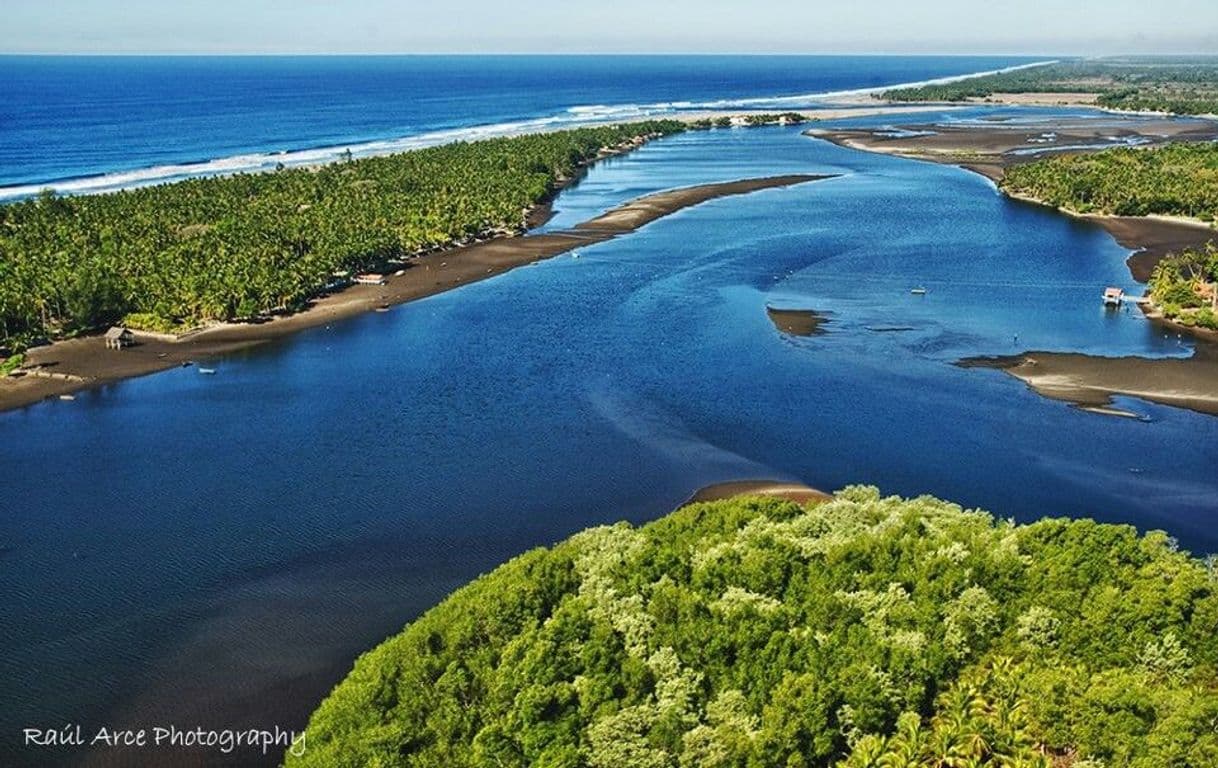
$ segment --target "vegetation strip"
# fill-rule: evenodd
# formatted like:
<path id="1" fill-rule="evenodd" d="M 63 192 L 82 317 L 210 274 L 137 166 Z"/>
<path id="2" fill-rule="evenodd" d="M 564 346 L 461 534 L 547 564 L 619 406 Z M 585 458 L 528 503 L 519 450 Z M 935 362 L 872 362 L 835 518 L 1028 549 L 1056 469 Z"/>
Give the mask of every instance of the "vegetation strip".
<path id="1" fill-rule="evenodd" d="M 1218 144 L 1211 142 L 1189 142 L 1150 148 L 1114 148 L 1088 153 L 1059 155 L 1007 167 L 1001 185 L 1006 192 L 1028 197 L 1071 212 L 1131 216 L 1161 215 L 1186 217 L 1212 223 L 1218 215 Z"/>

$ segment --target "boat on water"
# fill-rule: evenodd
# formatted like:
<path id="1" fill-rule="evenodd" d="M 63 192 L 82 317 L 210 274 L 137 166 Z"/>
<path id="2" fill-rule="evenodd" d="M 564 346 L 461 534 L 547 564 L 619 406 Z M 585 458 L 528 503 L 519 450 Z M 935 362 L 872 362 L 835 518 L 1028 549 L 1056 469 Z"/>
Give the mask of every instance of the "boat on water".
<path id="1" fill-rule="evenodd" d="M 58 396 L 58 400 L 65 401 L 73 401 L 77 398 L 71 394 L 62 394 Z"/>
<path id="2" fill-rule="evenodd" d="M 1117 287 L 1107 287 L 1103 294 L 1103 303 L 1105 307 L 1115 308 L 1119 308 L 1122 304 L 1125 297 L 1123 290 Z"/>
<path id="3" fill-rule="evenodd" d="M 929 291 L 924 287 L 913 287 L 910 292 L 913 295 L 926 295 Z"/>
<path id="4" fill-rule="evenodd" d="M 216 370 L 211 368 L 206 368 L 200 367 L 198 370 L 200 374 L 207 375 L 214 375 L 216 372 Z"/>

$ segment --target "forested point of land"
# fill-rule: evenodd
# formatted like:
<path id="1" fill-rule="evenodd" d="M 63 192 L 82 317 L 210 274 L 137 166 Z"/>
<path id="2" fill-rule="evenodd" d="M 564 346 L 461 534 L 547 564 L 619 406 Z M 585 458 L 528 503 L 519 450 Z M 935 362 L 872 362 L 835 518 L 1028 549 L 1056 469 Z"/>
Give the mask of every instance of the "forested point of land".
<path id="1" fill-rule="evenodd" d="M 1218 765 L 1218 579 L 1214 565 L 1182 553 L 1167 535 L 1086 520 L 1048 519 L 1024 526 L 929 497 L 903 500 L 857 485 L 816 506 L 758 497 L 694 504 L 638 529 L 623 523 L 587 530 L 551 548 L 530 551 L 464 587 L 364 657 L 310 718 L 305 754 L 286 757 L 289 768 L 377 766 L 512 768 L 868 768 L 972 766 L 1019 768 L 1207 768 Z"/>
<path id="2" fill-rule="evenodd" d="M 35 340 L 64 338 L 121 321 L 142 329 L 173 332 L 206 322 L 252 318 L 272 312 L 297 310 L 343 274 L 377 268 L 417 253 L 482 236 L 521 231 L 529 208 L 553 194 L 562 183 L 607 148 L 620 147 L 639 137 L 655 137 L 687 129 L 681 121 L 663 120 L 445 145 L 389 156 L 359 159 L 313 168 L 197 179 L 95 196 L 63 197 L 48 193 L 31 200 L 0 206 L 0 355 L 17 353 Z"/>
<path id="3" fill-rule="evenodd" d="M 1156 214 L 1189 217 L 1212 223 L 1218 215 L 1218 142 L 1172 144 L 1153 148 L 1115 148 L 1092 153 L 1057 155 L 1006 169 L 1001 186 L 1005 191 L 1034 198 L 1047 204 L 1076 212 L 1136 216 Z"/>
<path id="4" fill-rule="evenodd" d="M 1218 330 L 1218 269 L 1218 248 L 1209 242 L 1204 249 L 1190 249 L 1169 256 L 1156 265 L 1148 285 L 1150 295 L 1155 304 L 1166 317 L 1187 326 Z"/>
<path id="5" fill-rule="evenodd" d="M 1218 114 L 1218 58 L 1212 57 L 1155 59 L 1131 57 L 1062 62 L 946 83 L 907 88 L 891 89 L 880 94 L 879 98 L 895 101 L 934 101 L 957 102 L 973 99 L 986 99 L 998 93 L 1033 93 L 1098 94 L 1098 105 L 1114 109 L 1161 112 L 1177 114 Z"/>

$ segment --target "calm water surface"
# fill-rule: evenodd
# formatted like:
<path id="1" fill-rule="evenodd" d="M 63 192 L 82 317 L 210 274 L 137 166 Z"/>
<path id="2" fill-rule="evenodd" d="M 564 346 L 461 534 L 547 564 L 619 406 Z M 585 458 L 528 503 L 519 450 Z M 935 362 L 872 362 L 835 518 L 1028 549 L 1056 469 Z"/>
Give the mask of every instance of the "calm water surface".
<path id="1" fill-rule="evenodd" d="M 1218 419 L 1123 399 L 1144 421 L 1095 416 L 1040 397 L 1002 373 L 954 368 L 959 357 L 1040 349 L 1163 356 L 1191 351 L 1134 314 L 1105 314 L 1096 297 L 1108 283 L 1133 289 L 1121 249 L 1100 229 L 999 197 L 990 182 L 961 170 L 851 151 L 778 128 L 677 136 L 600 165 L 558 201 L 554 226 L 563 226 L 645 193 L 690 184 L 791 172 L 838 173 L 837 179 L 715 201 L 678 213 L 629 236 L 436 297 L 318 329 L 216 363 L 217 376 L 174 370 L 0 416 L 3 504 L 0 514 L 0 623 L 4 628 L 0 763 L 40 765 L 81 755 L 18 752 L 14 738 L 26 724 L 297 727 L 354 658 L 459 584 L 515 554 L 597 523 L 657 518 L 703 484 L 741 478 L 792 478 L 826 489 L 863 481 L 900 494 L 931 493 L 1025 521 L 1048 515 L 1086 516 L 1167 530 L 1195 552 L 1218 551 Z M 830 312 L 827 334 L 808 338 L 783 337 L 766 318 L 766 305 Z M 142 755 L 93 753 L 86 764 L 124 766 Z"/>

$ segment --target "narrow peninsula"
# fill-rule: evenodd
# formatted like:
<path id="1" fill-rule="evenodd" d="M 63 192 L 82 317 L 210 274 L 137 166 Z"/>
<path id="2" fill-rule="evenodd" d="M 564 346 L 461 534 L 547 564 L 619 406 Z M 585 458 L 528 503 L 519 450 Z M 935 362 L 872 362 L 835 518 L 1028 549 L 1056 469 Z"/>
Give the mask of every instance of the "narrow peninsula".
<path id="1" fill-rule="evenodd" d="M 550 201 L 595 162 L 639 148 L 651 140 L 683 131 L 805 122 L 797 113 L 754 113 L 740 118 L 657 120 L 458 143 L 316 167 L 198 179 L 95 196 L 60 197 L 50 193 L 0 209 L 0 411 L 129 377 L 155 372 L 274 339 L 295 331 L 438 293 L 630 232 L 668 214 L 712 199 L 827 178 L 808 174 L 737 180 L 663 192 L 641 198 L 564 231 L 527 234 L 550 216 Z M 100 332 L 110 326 L 125 329 L 113 352 Z"/>

